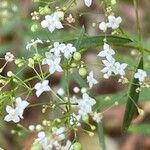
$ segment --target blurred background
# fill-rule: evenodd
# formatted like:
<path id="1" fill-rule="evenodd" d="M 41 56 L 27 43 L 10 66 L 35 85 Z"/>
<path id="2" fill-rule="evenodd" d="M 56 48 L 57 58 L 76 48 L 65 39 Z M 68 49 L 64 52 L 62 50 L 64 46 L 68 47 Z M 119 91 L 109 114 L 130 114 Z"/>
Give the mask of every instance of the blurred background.
<path id="1" fill-rule="evenodd" d="M 50 40 L 52 43 L 56 41 L 66 41 L 70 39 L 78 38 L 81 27 L 83 25 L 85 26 L 86 32 L 89 36 L 99 35 L 103 33 L 98 28 L 98 24 L 105 19 L 103 8 L 100 0 L 93 0 L 92 6 L 88 8 L 85 6 L 82 0 L 77 0 L 77 7 L 70 7 L 65 14 L 65 19 L 71 13 L 75 20 L 70 24 L 65 20 L 64 23 L 65 29 L 61 31 L 56 31 L 51 33 L 44 29 L 41 29 L 40 22 L 43 18 L 35 20 L 33 18 L 34 15 L 39 16 L 34 11 L 42 13 L 42 8 L 45 8 L 45 3 L 34 3 L 30 0 L 0 0 L 0 57 L 4 58 L 5 53 L 9 51 L 15 55 L 15 58 L 22 57 L 28 58 L 33 52 L 25 49 L 27 42 L 35 38 L 39 38 L 43 40 Z M 145 125 L 141 128 L 133 125 L 128 134 L 124 135 L 121 132 L 122 123 L 125 107 L 124 103 L 126 99 L 121 99 L 120 105 L 109 108 L 114 102 L 121 97 L 122 93 L 127 90 L 128 85 L 123 85 L 118 82 L 119 77 L 113 77 L 108 80 L 100 80 L 100 82 L 93 90 L 100 102 L 101 109 L 110 108 L 104 113 L 104 126 L 106 139 L 106 146 L 108 150 L 149 150 L 150 148 L 150 125 L 149 126 L 150 120 L 150 89 L 146 89 L 141 93 L 139 106 L 145 111 L 144 117 L 139 117 L 137 112 L 134 123 Z M 3 117 L 1 115 L 0 126 L 0 146 L 7 150 L 30 150 L 31 145 L 36 137 L 36 133 L 29 134 L 22 126 L 16 126 L 13 124 L 7 123 L 3 121 Z M 117 4 L 114 10 L 116 16 L 121 16 L 123 20 L 121 27 L 122 27 L 125 33 L 134 39 L 137 39 L 136 25 L 135 20 L 135 13 L 132 0 L 117 0 Z M 145 47 L 150 48 L 150 0 L 141 0 L 139 3 L 139 16 L 140 14 L 143 42 Z M 119 47 L 113 48 L 118 52 L 116 58 L 119 62 L 126 62 L 134 67 L 138 61 L 138 51 L 131 49 L 127 49 Z M 103 74 L 100 74 L 100 66 L 96 66 L 93 64 L 97 64 L 101 61 L 96 56 L 101 47 L 90 50 L 84 54 L 84 60 L 86 63 L 89 70 L 94 70 L 97 78 L 101 78 Z M 29 124 L 38 124 L 43 118 L 41 111 L 41 106 L 27 109 L 25 113 L 25 119 L 21 122 L 27 129 Z M 94 137 L 90 137 L 87 135 L 79 132 L 80 140 L 83 146 L 83 150 L 99 150 L 99 146 L 97 134 L 95 133 Z M 53 1 L 49 1 L 45 0 L 45 2 L 52 2 L 49 7 L 46 8 L 47 13 L 51 13 L 55 7 L 60 6 L 60 8 L 69 7 L 68 1 L 61 0 Z M 62 74 L 56 74 L 53 77 L 49 79 L 54 89 L 58 89 L 60 85 Z M 145 63 L 145 70 L 150 74 L 150 56 L 146 53 L 144 57 Z M 25 79 L 34 73 L 30 70 L 24 69 L 19 75 L 21 79 Z M 6 75 L 7 71 L 12 70 L 18 72 L 13 63 L 7 65 L 1 74 Z M 78 85 L 77 81 L 70 81 L 70 92 L 73 96 L 72 88 Z M 31 95 L 29 99 L 31 103 L 35 103 L 35 95 Z M 0 65 L 3 66 L 5 62 L 0 58 Z M 2 107 L 4 100 L 0 99 L 0 107 Z M 44 52 L 48 49 L 41 48 L 40 53 Z M 42 103 L 45 95 L 43 95 L 39 101 Z M 128 73 L 128 78 L 131 79 L 131 73 Z M 1 108 L 2 112 L 5 112 L 4 108 Z M 46 112 L 48 117 L 50 112 Z M 16 133 L 13 131 L 15 130 L 19 131 Z"/>

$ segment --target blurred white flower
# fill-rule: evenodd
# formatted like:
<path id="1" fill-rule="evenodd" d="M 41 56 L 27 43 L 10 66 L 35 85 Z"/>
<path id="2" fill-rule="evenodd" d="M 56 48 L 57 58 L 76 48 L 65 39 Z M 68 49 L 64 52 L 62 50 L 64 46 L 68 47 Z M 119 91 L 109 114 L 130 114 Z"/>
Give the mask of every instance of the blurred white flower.
<path id="1" fill-rule="evenodd" d="M 42 131 L 38 133 L 38 137 L 35 141 L 35 142 L 39 142 L 42 146 L 43 150 L 51 150 L 52 149 L 52 145 L 50 143 L 48 138 L 45 133 L 45 132 Z"/>
<path id="2" fill-rule="evenodd" d="M 83 116 L 87 114 L 87 113 L 91 113 L 92 111 L 92 106 L 96 104 L 96 103 L 95 99 L 94 99 L 90 97 L 89 96 L 87 93 L 84 93 L 81 100 L 77 103 L 79 103 L 79 115 Z"/>
<path id="3" fill-rule="evenodd" d="M 65 133 L 64 135 L 65 131 L 65 128 L 63 127 L 59 127 L 61 128 L 54 128 L 52 134 L 53 140 L 57 141 L 57 142 L 61 141 L 65 139 Z"/>
<path id="4" fill-rule="evenodd" d="M 11 52 L 7 52 L 5 56 L 5 60 L 8 62 L 12 62 L 14 60 L 14 56 Z"/>
<path id="5" fill-rule="evenodd" d="M 71 116 L 70 121 L 71 126 L 72 125 L 76 124 L 74 125 L 80 126 L 81 125 L 80 121 L 81 117 L 80 115 L 77 115 L 73 113 Z"/>
<path id="6" fill-rule="evenodd" d="M 124 76 L 125 74 L 125 70 L 124 72 L 125 69 L 128 65 L 125 63 L 121 64 L 118 62 L 115 63 L 115 68 L 116 68 L 114 73 L 119 75 Z"/>
<path id="7" fill-rule="evenodd" d="M 48 28 L 50 32 L 52 32 L 56 29 L 62 29 L 63 27 L 63 26 L 60 20 L 64 17 L 64 13 L 60 11 L 56 11 L 58 12 L 54 12 L 54 13 L 50 15 L 46 15 L 45 18 L 46 19 L 42 21 L 41 24 L 43 28 Z"/>
<path id="8" fill-rule="evenodd" d="M 102 21 L 99 25 L 99 29 L 103 31 L 104 33 L 107 29 L 107 23 L 103 22 Z"/>
<path id="9" fill-rule="evenodd" d="M 53 60 L 48 60 L 47 63 L 49 66 L 49 72 L 52 74 L 56 72 L 57 71 L 58 72 L 62 72 L 63 70 L 61 66 L 60 67 L 61 58 L 57 58 Z"/>
<path id="10" fill-rule="evenodd" d="M 45 91 L 50 91 L 51 89 L 49 85 L 48 86 L 49 82 L 48 80 L 44 80 L 41 82 L 36 83 L 36 86 L 35 84 L 34 88 L 36 91 L 36 96 L 38 97 Z"/>
<path id="11" fill-rule="evenodd" d="M 144 70 L 140 69 L 138 69 L 134 76 L 134 78 L 138 79 L 140 82 L 143 82 L 147 76 L 147 74 Z"/>
<path id="12" fill-rule="evenodd" d="M 114 58 L 110 58 L 107 60 L 102 60 L 102 61 L 105 66 L 105 67 L 100 71 L 104 73 L 104 78 L 109 78 L 112 74 L 114 72 L 116 72 L 115 68 L 116 69 L 114 65 L 115 63 L 115 59 Z"/>
<path id="13" fill-rule="evenodd" d="M 92 88 L 93 86 L 94 85 L 98 83 L 98 81 L 94 78 L 93 73 L 93 71 L 91 71 L 87 77 L 87 82 L 89 83 L 89 87 Z"/>
<path id="14" fill-rule="evenodd" d="M 61 55 L 61 51 L 66 48 L 65 44 L 60 44 L 59 42 L 55 42 L 54 45 L 54 47 L 49 51 L 52 52 L 53 52 L 55 56 L 60 57 Z"/>
<path id="15" fill-rule="evenodd" d="M 30 43 L 29 41 L 26 46 L 26 49 L 29 50 L 30 50 L 32 46 L 35 46 L 39 43 L 43 44 L 42 39 L 41 41 L 38 37 L 35 41 L 35 39 L 32 39 Z"/>
<path id="16" fill-rule="evenodd" d="M 67 43 L 64 49 L 64 45 L 61 51 L 64 55 L 64 57 L 68 59 L 71 58 L 73 53 L 76 52 L 76 48 L 71 44 L 69 43 L 68 45 Z"/>
<path id="17" fill-rule="evenodd" d="M 61 59 L 61 58 L 56 56 L 52 53 L 50 52 L 46 52 L 45 54 L 46 58 L 43 59 L 42 63 L 43 65 L 46 64 L 49 66 L 49 72 L 52 74 L 56 72 L 56 71 L 61 72 L 63 71 L 60 65 Z"/>
<path id="18" fill-rule="evenodd" d="M 23 100 L 19 97 L 17 98 L 16 99 L 16 107 L 14 108 L 10 106 L 7 105 L 6 108 L 6 112 L 9 114 L 5 116 L 4 120 L 8 122 L 11 121 L 15 122 L 16 123 L 20 121 L 20 119 L 23 119 L 23 114 L 24 110 L 29 104 L 27 101 Z"/>
<path id="19" fill-rule="evenodd" d="M 101 122 L 102 118 L 102 115 L 100 113 L 94 112 L 92 115 L 93 120 L 97 122 L 97 123 Z"/>
<path id="20" fill-rule="evenodd" d="M 86 6 L 89 7 L 91 6 L 92 2 L 92 0 L 84 0 Z"/>
<path id="21" fill-rule="evenodd" d="M 110 15 L 109 14 L 108 19 L 107 27 L 114 29 L 120 28 L 119 27 L 120 23 L 122 22 L 122 18 L 121 17 L 117 17 Z"/>
<path id="22" fill-rule="evenodd" d="M 98 56 L 102 57 L 106 57 L 106 59 L 110 59 L 113 57 L 111 56 L 115 54 L 115 53 L 113 49 L 106 43 L 105 42 L 103 48 L 104 50 L 100 52 L 99 52 Z"/>

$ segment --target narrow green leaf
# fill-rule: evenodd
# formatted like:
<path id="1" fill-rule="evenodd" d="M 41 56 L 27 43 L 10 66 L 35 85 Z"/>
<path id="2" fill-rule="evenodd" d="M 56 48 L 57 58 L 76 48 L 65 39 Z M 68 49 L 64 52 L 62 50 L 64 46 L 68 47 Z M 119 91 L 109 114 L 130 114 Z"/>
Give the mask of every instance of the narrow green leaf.
<path id="1" fill-rule="evenodd" d="M 73 72 L 75 73 L 71 74 L 71 78 L 76 81 L 79 85 L 81 87 L 87 87 L 87 84 L 84 79 L 80 76 L 78 72 Z"/>
<path id="2" fill-rule="evenodd" d="M 104 42 L 105 36 L 101 35 L 103 36 L 84 37 L 85 38 L 83 38 L 81 43 L 80 45 L 80 49 L 97 48 L 95 47 L 102 46 Z M 124 44 L 132 42 L 131 40 L 126 38 L 114 36 L 107 35 L 107 42 L 110 44 L 118 46 L 122 46 Z M 76 43 L 77 39 L 72 39 L 74 40 L 65 41 L 65 43 L 72 43 L 74 46 Z"/>
<path id="3" fill-rule="evenodd" d="M 85 32 L 85 30 L 84 26 L 83 26 L 80 32 L 79 37 L 77 40 L 76 44 L 75 45 L 75 46 L 78 52 L 80 50 L 80 46 L 82 42 Z"/>
<path id="4" fill-rule="evenodd" d="M 98 134 L 100 146 L 101 148 L 99 149 L 106 150 L 105 139 L 104 135 L 103 122 L 99 122 L 101 123 L 98 123 L 97 128 L 98 126 Z"/>
<path id="5" fill-rule="evenodd" d="M 148 135 L 150 135 L 150 124 L 134 124 L 130 126 L 128 130 L 130 132 L 141 134 Z"/>
<path id="6" fill-rule="evenodd" d="M 132 120 L 134 113 L 136 109 L 135 103 L 136 104 L 137 104 L 139 99 L 139 91 L 137 94 L 136 90 L 139 86 L 140 88 L 139 81 L 140 80 L 133 78 L 132 83 L 130 88 L 127 102 L 126 107 L 124 118 L 122 130 L 123 132 L 127 132 L 128 129 Z M 137 72 L 137 69 L 144 69 L 143 68 L 143 57 L 141 57 L 140 62 L 136 70 Z"/>

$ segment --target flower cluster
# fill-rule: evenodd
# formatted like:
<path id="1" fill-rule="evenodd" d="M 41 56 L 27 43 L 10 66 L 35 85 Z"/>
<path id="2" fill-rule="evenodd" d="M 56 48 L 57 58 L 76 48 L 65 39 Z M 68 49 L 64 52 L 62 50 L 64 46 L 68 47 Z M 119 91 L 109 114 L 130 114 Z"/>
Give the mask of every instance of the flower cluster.
<path id="1" fill-rule="evenodd" d="M 99 25 L 99 29 L 103 31 L 104 32 L 106 32 L 107 28 L 112 28 L 114 30 L 118 28 L 119 28 L 120 23 L 122 22 L 122 18 L 120 17 L 116 17 L 112 15 L 109 15 L 108 18 L 108 22 L 101 22 Z"/>
<path id="2" fill-rule="evenodd" d="M 14 108 L 10 106 L 7 105 L 6 108 L 6 112 L 9 114 L 5 116 L 4 120 L 8 122 L 11 121 L 15 122 L 16 123 L 20 121 L 20 119 L 23 119 L 23 114 L 24 110 L 29 104 L 26 100 L 22 100 L 19 96 L 17 99 L 16 97 L 15 104 L 16 102 L 16 107 Z"/>
<path id="3" fill-rule="evenodd" d="M 98 56 L 104 58 L 106 58 L 106 60 L 102 60 L 103 63 L 105 67 L 100 71 L 103 73 L 104 73 L 104 78 L 106 78 L 106 79 L 110 77 L 113 73 L 116 75 L 120 75 L 122 78 L 125 74 L 125 71 L 124 71 L 127 66 L 127 64 L 125 63 L 120 64 L 118 61 L 117 63 L 113 56 L 115 53 L 115 51 L 106 43 L 105 42 L 103 48 L 104 50 L 99 53 Z"/>

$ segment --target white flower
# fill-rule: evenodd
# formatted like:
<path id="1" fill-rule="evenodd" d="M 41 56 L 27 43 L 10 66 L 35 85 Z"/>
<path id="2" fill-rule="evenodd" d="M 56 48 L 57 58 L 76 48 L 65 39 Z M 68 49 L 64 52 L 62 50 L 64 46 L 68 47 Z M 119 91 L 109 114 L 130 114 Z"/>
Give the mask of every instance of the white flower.
<path id="1" fill-rule="evenodd" d="M 54 45 L 54 47 L 49 51 L 52 52 L 53 52 L 55 56 L 60 57 L 61 50 L 62 51 L 64 51 L 62 50 L 66 48 L 65 44 L 60 44 L 59 42 L 55 42 Z"/>
<path id="2" fill-rule="evenodd" d="M 107 23 L 103 22 L 102 21 L 99 25 L 99 29 L 103 31 L 104 33 L 107 29 Z"/>
<path id="3" fill-rule="evenodd" d="M 115 54 L 115 53 L 113 49 L 106 43 L 105 42 L 103 48 L 104 50 L 99 53 L 98 56 L 103 57 L 107 57 L 105 58 L 110 59 L 113 57 L 111 56 Z"/>
<path id="4" fill-rule="evenodd" d="M 43 65 L 48 64 L 49 60 L 53 60 L 53 61 L 57 58 L 59 58 L 52 53 L 50 52 L 45 52 L 45 57 L 42 62 Z"/>
<path id="5" fill-rule="evenodd" d="M 61 59 L 62 58 L 57 58 L 53 60 L 48 60 L 47 63 L 49 66 L 49 71 L 52 75 L 55 71 L 62 72 L 63 71 L 60 65 Z"/>
<path id="6" fill-rule="evenodd" d="M 50 143 L 48 138 L 45 133 L 45 132 L 42 131 L 38 133 L 38 137 L 35 141 L 35 142 L 39 142 L 42 146 L 43 150 L 51 150 L 52 149 L 52 145 Z"/>
<path id="7" fill-rule="evenodd" d="M 83 116 L 84 115 L 88 114 L 86 113 L 91 113 L 92 111 L 92 106 L 96 104 L 96 103 L 95 99 L 94 99 L 90 97 L 89 96 L 87 93 L 84 93 L 81 100 L 79 102 L 79 115 Z"/>
<path id="8" fill-rule="evenodd" d="M 109 17 L 108 15 L 108 20 L 107 27 L 114 29 L 120 28 L 119 27 L 120 23 L 122 22 L 122 18 L 121 17 L 117 17 L 110 15 Z"/>
<path id="9" fill-rule="evenodd" d="M 26 100 L 22 100 L 19 96 L 18 99 L 17 97 L 15 103 L 16 101 L 16 107 L 18 110 L 19 116 L 22 120 L 23 118 L 23 114 L 24 110 L 29 104 Z"/>
<path id="10" fill-rule="evenodd" d="M 138 69 L 134 76 L 134 78 L 138 79 L 140 82 L 143 82 L 147 76 L 147 74 L 144 70 L 140 69 Z"/>
<path id="11" fill-rule="evenodd" d="M 84 0 L 86 6 L 89 7 L 91 6 L 92 2 L 92 0 Z"/>
<path id="12" fill-rule="evenodd" d="M 120 76 L 124 76 L 125 75 L 125 71 L 124 71 L 127 66 L 127 64 L 125 63 L 121 64 L 118 62 L 116 62 L 115 65 L 116 68 L 114 73 L 117 74 L 122 75 Z"/>
<path id="13" fill-rule="evenodd" d="M 15 122 L 16 123 L 20 121 L 20 119 L 23 119 L 23 114 L 24 110 L 29 104 L 27 101 L 23 100 L 19 97 L 17 98 L 16 99 L 16 107 L 14 108 L 10 106 L 7 105 L 6 108 L 6 112 L 9 114 L 5 116 L 4 120 L 8 122 L 11 121 Z"/>
<path id="14" fill-rule="evenodd" d="M 92 70 L 89 74 L 89 76 L 87 76 L 87 82 L 89 83 L 89 87 L 92 88 L 94 84 L 97 84 L 98 82 L 93 76 L 93 72 Z"/>
<path id="15" fill-rule="evenodd" d="M 14 60 L 14 56 L 11 52 L 7 52 L 5 56 L 5 60 L 8 62 L 12 62 Z"/>
<path id="16" fill-rule="evenodd" d="M 73 46 L 73 45 L 69 43 L 69 44 L 66 45 L 64 49 L 64 46 L 61 51 L 64 55 L 64 57 L 68 59 L 71 58 L 73 53 L 76 52 L 76 48 L 74 47 Z"/>
<path id="17" fill-rule="evenodd" d="M 113 58 L 111 58 L 107 60 L 102 60 L 102 61 L 105 66 L 105 67 L 100 71 L 104 73 L 104 78 L 108 78 L 113 74 L 111 73 L 116 72 L 116 69 L 114 65 L 115 63 L 115 59 Z"/>
<path id="18" fill-rule="evenodd" d="M 60 21 L 62 17 L 63 19 L 64 13 L 60 11 L 57 12 L 54 12 L 54 13 L 50 15 L 46 15 L 45 18 L 46 19 L 42 21 L 41 24 L 43 28 L 48 28 L 50 32 L 52 32 L 56 29 L 62 29 L 63 27 L 62 23 Z"/>
<path id="19" fill-rule="evenodd" d="M 51 89 L 49 85 L 48 86 L 49 81 L 48 80 L 44 80 L 41 82 L 36 83 L 36 86 L 35 84 L 34 89 L 36 89 L 36 94 L 38 98 L 44 91 L 50 91 Z"/>
<path id="20" fill-rule="evenodd" d="M 102 115 L 100 113 L 94 112 L 92 115 L 93 120 L 97 122 L 97 123 L 101 122 L 102 118 Z"/>
<path id="21" fill-rule="evenodd" d="M 5 116 L 4 120 L 8 122 L 11 121 L 15 122 L 16 123 L 20 121 L 19 114 L 18 110 L 17 109 L 10 106 L 6 106 L 6 112 L 9 114 Z"/>
<path id="22" fill-rule="evenodd" d="M 74 125 L 80 126 L 81 125 L 80 121 L 81 117 L 80 115 L 77 115 L 73 113 L 71 116 L 70 121 L 71 126 L 72 125 L 76 124 Z"/>
<path id="23" fill-rule="evenodd" d="M 65 139 L 65 133 L 64 135 L 65 129 L 64 127 L 59 127 L 61 128 L 54 128 L 52 134 L 53 139 L 58 142 L 59 141 L 61 141 Z"/>
<path id="24" fill-rule="evenodd" d="M 43 59 L 42 63 L 43 65 L 46 64 L 49 66 L 49 71 L 52 75 L 55 71 L 62 72 L 63 71 L 60 65 L 61 59 L 61 58 L 54 55 L 50 52 L 46 52 L 45 55 L 46 57 L 47 58 Z"/>
<path id="25" fill-rule="evenodd" d="M 26 46 L 26 49 L 29 50 L 32 48 L 30 47 L 37 45 L 39 43 L 43 44 L 42 40 L 41 40 L 37 38 L 36 40 L 34 39 L 32 39 L 30 43 L 29 41 Z"/>

